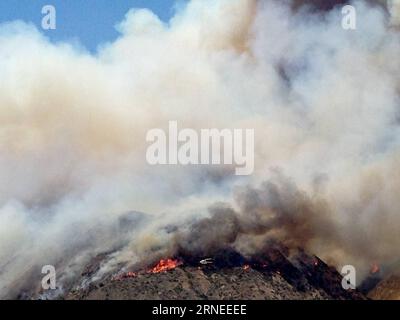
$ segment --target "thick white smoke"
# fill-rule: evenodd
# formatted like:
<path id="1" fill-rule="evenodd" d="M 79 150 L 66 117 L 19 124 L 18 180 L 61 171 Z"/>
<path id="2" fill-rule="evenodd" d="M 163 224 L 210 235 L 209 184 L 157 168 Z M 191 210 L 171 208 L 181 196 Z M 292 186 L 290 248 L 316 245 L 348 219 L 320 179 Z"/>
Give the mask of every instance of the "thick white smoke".
<path id="1" fill-rule="evenodd" d="M 285 202 L 280 207 L 293 208 L 292 196 L 300 194 L 284 187 L 293 184 L 306 195 L 307 203 L 322 200 L 321 215 L 329 215 L 329 223 L 319 223 L 318 212 L 301 211 L 295 219 L 310 220 L 311 239 L 307 239 L 307 248 L 338 265 L 355 264 L 363 273 L 371 262 L 390 264 L 398 258 L 400 218 L 399 86 L 400 82 L 400 36 L 392 22 L 399 18 L 395 13 L 390 20 L 382 7 L 361 1 L 353 3 L 357 10 L 357 30 L 345 30 L 341 26 L 341 8 L 326 12 L 292 11 L 290 1 L 222 0 L 193 0 L 166 24 L 148 10 L 132 10 L 118 27 L 122 35 L 115 42 L 103 45 L 94 56 L 68 43 L 52 44 L 33 26 L 17 21 L 0 26 L 0 298 L 11 297 L 40 287 L 42 265 L 52 264 L 57 267 L 61 283 L 79 274 L 84 263 L 96 254 L 122 248 L 111 263 L 136 262 L 152 250 L 163 247 L 169 237 L 162 227 L 184 223 L 207 215 L 209 206 L 220 201 L 228 202 L 246 221 L 246 207 L 258 213 L 268 211 L 269 201 L 243 206 L 245 195 L 271 196 L 259 187 L 262 182 L 274 178 L 278 169 L 292 182 L 279 186 Z M 182 128 L 255 128 L 255 173 L 249 177 L 235 177 L 231 168 L 211 166 L 149 166 L 146 162 L 146 131 L 155 128 L 167 128 L 169 120 L 176 120 Z M 254 191 L 242 194 L 237 189 L 246 185 Z M 393 0 L 392 12 L 398 12 L 398 2 Z M 235 192 L 240 194 L 235 202 L 230 200 Z"/>

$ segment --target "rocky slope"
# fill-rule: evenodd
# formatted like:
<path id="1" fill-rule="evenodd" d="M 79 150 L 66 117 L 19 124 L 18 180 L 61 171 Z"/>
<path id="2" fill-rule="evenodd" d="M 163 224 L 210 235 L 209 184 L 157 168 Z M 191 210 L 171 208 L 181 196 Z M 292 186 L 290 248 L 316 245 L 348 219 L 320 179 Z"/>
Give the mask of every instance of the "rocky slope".
<path id="1" fill-rule="evenodd" d="M 398 275 L 391 275 L 383 280 L 377 284 L 377 286 L 368 293 L 368 297 L 375 300 L 400 300 L 400 276 Z"/>

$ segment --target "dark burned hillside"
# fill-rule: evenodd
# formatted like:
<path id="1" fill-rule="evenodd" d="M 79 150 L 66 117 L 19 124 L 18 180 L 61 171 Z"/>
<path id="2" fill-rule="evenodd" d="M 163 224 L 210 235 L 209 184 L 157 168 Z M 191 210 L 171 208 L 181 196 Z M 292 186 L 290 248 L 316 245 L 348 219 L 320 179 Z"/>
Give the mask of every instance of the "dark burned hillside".
<path id="1" fill-rule="evenodd" d="M 247 259 L 235 251 L 227 249 L 217 252 L 212 258 L 206 257 L 181 256 L 169 259 L 161 260 L 158 264 L 147 269 L 134 271 L 124 274 L 109 276 L 102 280 L 93 283 L 82 289 L 73 290 L 64 298 L 69 299 L 366 299 L 363 295 L 356 291 L 345 291 L 341 286 L 342 277 L 337 271 L 318 258 L 299 251 L 289 256 L 285 250 L 274 248 L 265 253 L 262 257 Z M 88 267 L 88 271 L 97 269 L 96 261 Z"/>

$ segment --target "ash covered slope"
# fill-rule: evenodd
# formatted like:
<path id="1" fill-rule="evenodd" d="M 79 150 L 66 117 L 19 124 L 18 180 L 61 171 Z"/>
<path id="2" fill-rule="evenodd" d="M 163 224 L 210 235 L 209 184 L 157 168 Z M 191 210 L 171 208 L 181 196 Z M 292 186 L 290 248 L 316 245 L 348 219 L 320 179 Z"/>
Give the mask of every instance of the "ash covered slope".
<path id="1" fill-rule="evenodd" d="M 117 278 L 110 276 L 100 281 L 91 284 L 84 289 L 74 290 L 66 295 L 65 299 L 200 299 L 312 299 L 366 299 L 363 295 L 356 291 L 345 291 L 341 286 L 341 277 L 337 271 L 316 257 L 308 255 L 301 251 L 288 257 L 288 253 L 278 249 L 271 249 L 261 258 L 246 259 L 234 250 L 222 250 L 214 255 L 211 264 L 201 265 L 202 257 L 180 257 L 176 259 L 181 263 L 175 268 L 162 272 L 155 273 L 146 271 L 131 274 Z M 97 267 L 92 265 L 88 269 Z"/>

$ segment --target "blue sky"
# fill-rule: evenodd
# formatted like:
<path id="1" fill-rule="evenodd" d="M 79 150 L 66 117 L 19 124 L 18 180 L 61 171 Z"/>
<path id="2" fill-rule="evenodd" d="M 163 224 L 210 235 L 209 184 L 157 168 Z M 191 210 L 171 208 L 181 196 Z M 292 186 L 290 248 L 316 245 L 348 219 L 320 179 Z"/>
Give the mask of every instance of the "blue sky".
<path id="1" fill-rule="evenodd" d="M 175 0 L 0 0 L 0 23 L 8 21 L 19 20 L 33 23 L 41 29 L 41 21 L 43 16 L 41 12 L 42 7 L 49 4 L 55 6 L 57 13 L 57 30 L 43 30 L 41 31 L 53 41 L 78 40 L 84 46 L 94 53 L 98 44 L 115 39 L 119 35 L 114 27 L 116 23 L 122 20 L 127 11 L 131 8 L 149 8 L 159 16 L 163 21 L 168 21 L 173 13 Z"/>

